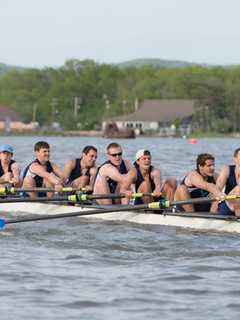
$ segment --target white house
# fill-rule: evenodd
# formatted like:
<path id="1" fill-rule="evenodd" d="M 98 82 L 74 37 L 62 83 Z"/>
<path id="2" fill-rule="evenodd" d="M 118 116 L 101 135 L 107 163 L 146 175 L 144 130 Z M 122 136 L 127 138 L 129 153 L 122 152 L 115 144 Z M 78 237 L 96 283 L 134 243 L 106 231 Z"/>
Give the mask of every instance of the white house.
<path id="1" fill-rule="evenodd" d="M 115 122 L 119 129 L 129 128 L 133 128 L 137 133 L 156 132 L 160 135 L 176 135 L 176 128 L 180 134 L 189 134 L 192 129 L 192 120 L 194 113 L 194 106 L 195 102 L 194 100 L 180 99 L 159 99 L 157 100 L 144 100 L 136 111 L 130 114 L 119 116 L 104 122 L 103 123 L 103 130 L 108 122 Z"/>

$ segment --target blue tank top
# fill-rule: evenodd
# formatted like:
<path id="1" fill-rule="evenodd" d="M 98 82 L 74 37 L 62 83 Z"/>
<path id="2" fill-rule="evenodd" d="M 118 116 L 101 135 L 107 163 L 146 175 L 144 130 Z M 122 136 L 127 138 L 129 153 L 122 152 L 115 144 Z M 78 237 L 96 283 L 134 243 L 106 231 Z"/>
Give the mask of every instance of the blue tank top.
<path id="1" fill-rule="evenodd" d="M 144 180 L 144 179 L 139 168 L 139 166 L 135 161 L 133 164 L 136 169 L 137 173 L 137 178 L 135 182 L 135 191 L 137 192 L 140 186 Z M 151 173 L 154 167 L 152 166 L 150 166 L 149 174 L 149 178 L 151 186 L 151 191 L 154 191 L 155 187 L 155 184 L 151 177 Z"/>
<path id="2" fill-rule="evenodd" d="M 210 194 L 209 193 L 208 191 L 197 187 L 193 185 L 191 186 L 187 186 L 185 183 L 186 175 L 183 180 L 182 180 L 180 184 L 182 185 L 186 185 L 187 188 L 192 189 L 190 192 L 191 198 L 197 198 L 206 197 Z M 209 212 L 211 207 L 211 204 L 209 203 L 205 203 L 201 204 L 194 204 L 194 210 L 197 212 Z M 216 182 L 213 176 L 207 176 L 205 180 L 206 182 L 215 184 Z M 197 171 L 198 173 L 200 172 L 198 171 Z"/>
<path id="3" fill-rule="evenodd" d="M 229 168 L 229 172 L 230 170 L 229 174 L 226 184 L 225 189 L 225 193 L 228 194 L 237 184 L 235 173 L 235 170 L 236 166 L 234 165 L 230 165 Z"/>
<path id="4" fill-rule="evenodd" d="M 37 187 L 42 187 L 43 185 L 43 178 L 37 175 L 33 178 L 35 180 L 36 186 Z M 28 171 L 30 167 L 33 163 L 37 163 L 42 166 L 42 165 L 38 159 L 36 159 L 28 165 L 25 169 L 23 175 L 23 180 L 27 174 Z M 53 168 L 50 161 L 47 161 L 46 166 L 46 171 L 50 173 L 53 172 Z"/>
<path id="5" fill-rule="evenodd" d="M 71 172 L 69 178 L 68 182 L 70 183 L 74 181 L 76 179 L 83 175 L 82 173 L 81 162 L 81 158 L 77 158 L 76 160 L 75 158 L 75 166 Z M 90 177 L 90 168 L 88 168 L 85 175 L 89 177 Z"/>
<path id="6" fill-rule="evenodd" d="M 135 182 L 135 192 L 138 192 L 138 190 L 140 186 L 144 180 L 144 179 L 139 168 L 139 166 L 135 161 L 133 164 L 136 169 L 137 173 L 137 178 Z M 152 178 L 151 177 L 151 173 L 154 168 L 153 166 L 150 166 L 149 177 L 151 188 L 151 192 L 153 192 L 155 188 L 155 184 Z M 137 198 L 135 199 L 134 200 L 134 205 L 144 204 L 142 203 L 144 203 L 142 198 Z M 161 196 L 159 197 L 153 197 L 153 201 L 160 201 L 161 199 L 165 199 Z"/>
<path id="7" fill-rule="evenodd" d="M 12 168 L 11 167 L 14 162 L 15 164 L 15 160 L 11 160 L 8 167 L 8 171 L 6 172 L 12 172 Z M 0 160 L 0 178 L 3 174 L 4 175 L 5 172 L 4 171 Z"/>
<path id="8" fill-rule="evenodd" d="M 123 159 L 122 161 L 119 168 L 113 164 L 109 160 L 105 162 L 98 168 L 98 173 L 100 169 L 100 168 L 106 164 L 110 164 L 116 168 L 119 172 L 121 174 L 126 174 L 128 172 L 124 161 Z M 116 190 L 118 182 L 110 178 L 109 177 L 107 181 L 109 188 L 109 190 L 111 194 L 114 194 Z"/>

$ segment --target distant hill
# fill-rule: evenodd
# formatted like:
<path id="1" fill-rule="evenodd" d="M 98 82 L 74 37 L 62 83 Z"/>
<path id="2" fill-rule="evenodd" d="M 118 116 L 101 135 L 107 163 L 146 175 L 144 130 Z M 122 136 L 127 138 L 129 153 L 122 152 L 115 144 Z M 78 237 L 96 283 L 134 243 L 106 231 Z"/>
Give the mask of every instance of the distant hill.
<path id="1" fill-rule="evenodd" d="M 145 58 L 147 59 L 135 59 L 128 61 L 123 62 L 116 64 L 117 66 L 121 68 L 134 67 L 141 67 L 145 65 L 150 65 L 155 67 L 174 68 L 179 68 L 190 67 L 196 65 L 202 65 L 206 66 L 206 64 L 200 64 L 187 62 L 185 61 L 171 60 L 157 59 L 159 58 L 153 59 L 155 58 L 149 59 Z"/>
<path id="2" fill-rule="evenodd" d="M 24 70 L 25 68 L 17 66 L 8 65 L 3 63 L 0 63 L 0 77 L 12 70 Z"/>
<path id="3" fill-rule="evenodd" d="M 141 58 L 139 59 L 135 59 L 118 63 L 111 64 L 111 65 L 116 66 L 120 68 L 136 67 L 136 68 L 148 65 L 155 67 L 162 68 L 182 68 L 196 66 L 200 66 L 209 68 L 214 67 L 216 67 L 216 65 L 212 65 L 203 63 L 202 64 L 198 63 L 182 61 L 178 60 L 168 60 L 156 58 Z M 18 70 L 23 71 L 27 69 L 29 69 L 28 68 L 0 63 L 0 77 L 12 70 Z M 239 66 L 237 65 L 220 65 L 224 68 L 233 68 Z"/>

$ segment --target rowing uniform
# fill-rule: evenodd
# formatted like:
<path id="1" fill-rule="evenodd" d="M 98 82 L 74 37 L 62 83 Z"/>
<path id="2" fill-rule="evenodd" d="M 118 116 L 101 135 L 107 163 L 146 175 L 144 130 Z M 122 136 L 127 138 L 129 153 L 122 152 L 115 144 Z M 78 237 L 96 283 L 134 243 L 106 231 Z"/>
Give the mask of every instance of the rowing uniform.
<path id="1" fill-rule="evenodd" d="M 43 179 L 42 177 L 37 175 L 31 171 L 31 168 L 30 168 L 33 163 L 37 163 L 47 169 L 45 170 L 50 173 L 53 172 L 53 168 L 51 162 L 49 161 L 48 160 L 44 166 L 43 166 L 38 159 L 36 159 L 28 165 L 25 169 L 23 175 L 23 179 L 28 176 L 31 176 L 34 180 L 37 188 L 38 187 L 43 187 Z M 46 195 L 46 193 L 44 192 L 39 192 L 38 195 L 40 197 L 45 197 Z"/>
<path id="2" fill-rule="evenodd" d="M 134 164 L 133 164 L 137 172 L 137 176 L 136 180 L 134 184 L 135 184 L 135 192 L 138 192 L 138 190 L 141 184 L 145 181 L 144 177 L 143 177 L 138 164 L 135 161 Z M 152 178 L 151 177 L 151 173 L 154 168 L 153 166 L 150 166 L 149 172 L 149 176 L 151 191 L 152 193 L 155 189 L 155 184 Z M 142 204 L 144 203 L 142 199 L 143 198 L 136 198 L 134 201 L 134 205 Z M 165 198 L 161 197 L 153 197 L 154 201 L 158 201 Z"/>
<path id="3" fill-rule="evenodd" d="M 71 185 L 73 181 L 82 176 L 88 176 L 90 179 L 90 168 L 87 169 L 86 173 L 83 174 L 82 172 L 81 163 L 81 158 L 77 158 L 76 160 L 75 158 L 75 166 L 72 170 L 69 177 L 68 181 L 68 185 L 69 184 Z"/>
<path id="4" fill-rule="evenodd" d="M 234 165 L 230 165 L 229 168 L 229 174 L 228 178 L 226 182 L 225 189 L 225 194 L 229 194 L 233 188 L 234 189 L 237 185 L 237 183 L 235 174 L 235 170 L 236 166 Z M 222 215 L 234 215 L 234 211 L 231 210 L 227 205 L 225 201 L 222 201 L 218 206 L 219 213 Z"/>
<path id="5" fill-rule="evenodd" d="M 193 185 L 192 186 L 188 186 L 185 181 L 186 177 L 186 175 L 180 184 L 183 185 L 184 185 L 188 188 L 191 198 L 198 198 L 207 197 L 209 196 L 209 192 L 208 191 L 197 187 Z M 209 203 L 204 203 L 200 204 L 194 204 L 194 210 L 197 212 L 209 212 L 211 207 L 211 204 Z M 206 182 L 215 184 L 216 182 L 213 176 L 206 176 L 208 177 L 203 177 Z M 197 172 L 200 174 L 198 171 Z M 181 209 L 183 209 L 182 207 Z"/>
<path id="6" fill-rule="evenodd" d="M 126 165 L 123 159 L 119 167 L 115 166 L 112 162 L 108 160 L 109 161 L 104 162 L 98 169 L 98 171 L 97 175 L 98 175 L 100 170 L 103 166 L 107 164 L 111 164 L 113 166 L 118 170 L 120 174 L 127 174 L 128 172 Z M 109 188 L 110 193 L 113 194 L 115 193 L 118 183 L 118 182 L 108 177 L 107 179 L 107 183 Z"/>
<path id="7" fill-rule="evenodd" d="M 12 164 L 15 163 L 15 160 L 11 160 L 9 164 L 7 172 L 12 172 Z M 4 175 L 6 172 L 4 172 L 1 162 L 0 160 L 0 177 Z"/>

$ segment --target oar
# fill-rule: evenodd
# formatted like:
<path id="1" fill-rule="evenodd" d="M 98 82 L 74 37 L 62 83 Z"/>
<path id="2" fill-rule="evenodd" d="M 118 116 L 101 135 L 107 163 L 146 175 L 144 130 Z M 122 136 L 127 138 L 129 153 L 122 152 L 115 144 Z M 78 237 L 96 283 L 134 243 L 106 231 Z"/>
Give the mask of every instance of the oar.
<path id="1" fill-rule="evenodd" d="M 201 203 L 209 201 L 218 201 L 218 198 L 195 198 L 197 199 L 192 199 L 180 201 L 175 201 L 171 202 L 169 201 L 165 201 L 153 202 L 148 204 L 132 205 L 107 209 L 102 209 L 90 210 L 86 212 L 73 212 L 61 214 L 45 215 L 34 217 L 26 217 L 15 219 L 10 220 L 0 219 L 0 228 L 3 228 L 6 224 L 10 224 L 35 221 L 55 219 L 65 218 L 79 216 L 84 216 L 101 214 L 108 213 L 118 212 L 131 211 L 136 211 L 144 209 L 163 209 L 168 208 L 175 205 L 180 205 L 192 203 L 197 201 L 201 201 Z M 227 200 L 234 200 L 240 197 L 236 195 L 230 195 L 226 196 Z M 171 213 L 171 215 L 177 216 L 181 216 L 181 213 Z M 213 218 L 217 219 L 218 215 L 213 215 Z M 182 216 L 187 216 L 187 213 L 183 213 Z M 237 220 L 236 219 L 229 219 L 231 220 Z"/>
<path id="2" fill-rule="evenodd" d="M 19 193 L 26 192 L 26 193 L 31 192 L 55 192 L 55 189 L 51 188 L 40 187 L 32 188 L 17 188 L 9 186 L 2 186 L 4 187 L 0 187 L 0 195 L 6 195 Z M 60 192 L 66 193 L 68 192 L 72 192 L 81 191 L 77 189 L 70 187 L 63 187 Z M 84 191 L 83 189 L 82 191 Z"/>
<path id="3" fill-rule="evenodd" d="M 127 196 L 123 194 L 118 195 L 114 194 L 97 194 L 91 195 L 84 193 L 77 193 L 77 194 L 66 196 L 43 197 L 27 198 L 29 197 L 17 198 L 0 198 L 0 203 L 29 202 L 50 202 L 67 201 L 73 203 L 82 203 L 89 200 L 106 199 L 117 199 L 124 198 Z M 141 197 L 148 195 L 152 195 L 153 194 L 143 193 L 132 193 L 131 198 L 136 199 L 134 198 Z"/>

